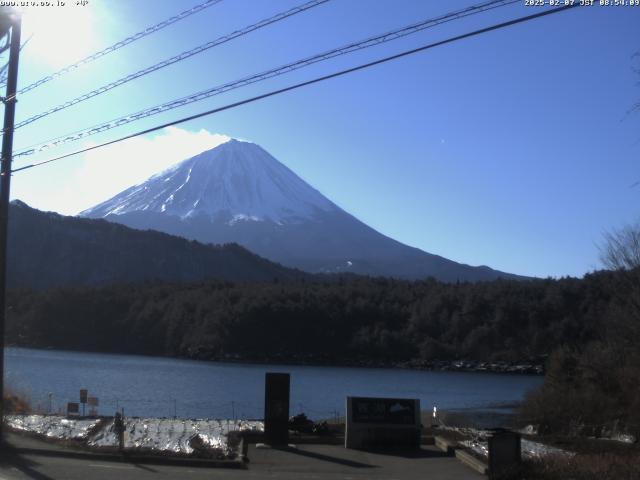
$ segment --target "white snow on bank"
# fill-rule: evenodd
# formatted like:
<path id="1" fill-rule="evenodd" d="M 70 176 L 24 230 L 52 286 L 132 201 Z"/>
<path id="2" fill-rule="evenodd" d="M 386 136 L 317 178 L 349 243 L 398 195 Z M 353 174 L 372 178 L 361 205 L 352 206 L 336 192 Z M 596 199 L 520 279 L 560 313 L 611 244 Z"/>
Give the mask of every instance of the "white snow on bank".
<path id="1" fill-rule="evenodd" d="M 483 458 L 488 458 L 488 447 L 486 442 L 482 442 L 474 440 L 465 440 L 459 442 L 459 444 L 471 450 L 480 456 L 485 457 Z"/>
<path id="2" fill-rule="evenodd" d="M 521 439 L 521 453 L 524 458 L 542 458 L 548 455 L 562 455 L 571 456 L 573 453 L 561 449 L 537 442 L 529 441 L 531 440 Z M 486 440 L 482 439 L 482 435 L 477 438 L 478 439 L 461 441 L 460 444 L 470 449 L 480 456 L 488 457 L 488 444 Z"/>
<path id="3" fill-rule="evenodd" d="M 264 427 L 262 421 L 226 420 L 208 420 L 133 418 L 126 418 L 125 449 L 138 449 L 160 451 L 167 451 L 180 454 L 191 454 L 194 450 L 193 445 L 198 443 L 206 448 L 219 450 L 228 453 L 227 434 L 232 431 L 263 431 Z M 113 446 L 117 444 L 116 434 L 113 430 L 113 423 L 111 422 L 88 441 L 88 446 L 102 447 Z M 195 440 L 196 435 L 199 439 Z"/>
<path id="4" fill-rule="evenodd" d="M 62 416 L 24 415 L 5 415 L 5 422 L 9 427 L 16 430 L 34 433 L 57 439 L 83 440 L 87 439 L 90 431 L 100 422 L 96 419 L 68 419 Z"/>
<path id="5" fill-rule="evenodd" d="M 236 431 L 251 431 L 260 432 L 264 431 L 263 421 L 233 420 L 141 418 L 126 418 L 125 449 L 131 449 L 189 455 L 193 453 L 195 449 L 215 451 L 228 456 L 232 450 L 228 442 L 228 433 Z M 63 416 L 45 415 L 6 415 L 6 423 L 10 428 L 20 431 L 34 433 L 53 439 L 62 440 L 73 440 L 85 442 L 87 446 L 96 448 L 117 447 L 117 438 L 113 428 L 113 420 L 107 421 L 99 428 L 99 419 L 69 419 Z"/>
<path id="6" fill-rule="evenodd" d="M 565 450 L 537 442 L 532 441 L 523 439 L 521 441 L 521 447 L 523 455 L 530 457 L 536 457 L 540 458 L 549 455 L 562 455 L 571 456 L 574 454 Z"/>
<path id="7" fill-rule="evenodd" d="M 459 444 L 468 448 L 480 456 L 488 458 L 488 437 L 491 433 L 491 431 L 467 427 L 457 427 L 445 425 L 440 425 L 439 428 L 443 430 L 454 431 L 472 438 L 469 440 L 460 441 Z M 571 456 L 575 454 L 565 450 L 541 443 L 521 438 L 521 453 L 524 458 L 541 458 L 548 455 L 562 455 Z"/>

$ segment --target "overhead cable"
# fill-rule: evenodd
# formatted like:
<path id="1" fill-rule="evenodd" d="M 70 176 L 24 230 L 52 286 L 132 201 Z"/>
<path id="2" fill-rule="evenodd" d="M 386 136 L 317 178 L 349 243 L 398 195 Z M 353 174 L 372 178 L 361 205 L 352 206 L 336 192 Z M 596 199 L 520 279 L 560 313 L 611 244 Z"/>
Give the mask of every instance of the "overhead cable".
<path id="1" fill-rule="evenodd" d="M 106 55 L 149 35 L 154 33 L 203 10 L 221 2 L 223 0 L 207 0 L 165 20 L 136 33 L 104 49 L 94 53 L 49 75 L 46 76 L 18 91 L 19 94 L 25 93 L 38 87 L 50 81 Z"/>
<path id="2" fill-rule="evenodd" d="M 150 66 L 102 86 L 31 117 L 16 124 L 15 129 L 25 126 L 42 118 L 62 110 L 109 91 L 115 88 L 168 66 L 184 60 L 198 54 L 272 24 L 325 3 L 330 0 L 312 0 L 282 12 L 241 29 L 220 37 Z"/>
<path id="3" fill-rule="evenodd" d="M 331 79 L 388 62 L 430 49 L 457 41 L 529 21 L 578 7 L 580 3 L 576 3 L 546 10 L 533 14 L 504 22 L 429 44 L 370 62 L 292 85 L 220 107 L 182 118 L 130 134 L 119 138 L 42 161 L 14 169 L 10 172 L 13 173 L 37 167 L 100 148 L 139 136 L 154 132 L 170 126 L 176 125 L 231 109 L 290 91 Z"/>
<path id="4" fill-rule="evenodd" d="M 492 0 L 483 3 L 419 22 L 379 35 L 355 42 L 274 68 L 263 72 L 209 88 L 205 90 L 105 122 L 28 147 L 14 155 L 14 158 L 31 155 L 53 147 L 75 141 L 154 115 L 158 114 L 245 86 L 279 76 L 319 62 L 384 43 L 430 28 L 449 22 L 497 8 L 516 3 L 520 3 L 520 0 Z"/>

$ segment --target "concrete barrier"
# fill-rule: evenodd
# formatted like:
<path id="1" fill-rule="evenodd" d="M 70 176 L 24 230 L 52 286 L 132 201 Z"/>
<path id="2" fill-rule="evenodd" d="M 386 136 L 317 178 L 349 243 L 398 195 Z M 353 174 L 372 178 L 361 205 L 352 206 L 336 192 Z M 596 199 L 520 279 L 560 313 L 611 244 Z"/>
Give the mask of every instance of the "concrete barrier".
<path id="1" fill-rule="evenodd" d="M 457 459 L 467 466 L 484 475 L 488 473 L 489 469 L 487 464 L 463 449 L 455 449 L 455 455 Z"/>
<path id="2" fill-rule="evenodd" d="M 456 441 L 450 440 L 440 436 L 434 436 L 434 442 L 435 446 L 441 450 L 449 455 L 453 455 L 456 449 L 457 445 L 458 445 Z"/>

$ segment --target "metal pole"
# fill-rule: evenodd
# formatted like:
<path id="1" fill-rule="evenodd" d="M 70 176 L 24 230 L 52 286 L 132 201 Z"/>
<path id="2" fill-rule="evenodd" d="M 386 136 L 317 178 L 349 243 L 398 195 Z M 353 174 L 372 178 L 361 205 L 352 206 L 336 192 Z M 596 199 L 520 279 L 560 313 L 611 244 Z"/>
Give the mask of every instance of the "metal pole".
<path id="1" fill-rule="evenodd" d="M 7 240 L 12 154 L 14 126 L 20 42 L 21 30 L 21 17 L 17 15 L 12 20 L 10 52 L 5 103 L 4 122 L 4 133 L 2 141 L 0 176 L 0 439 L 3 439 L 4 405 L 4 351 L 6 307 L 6 282 L 7 260 Z"/>

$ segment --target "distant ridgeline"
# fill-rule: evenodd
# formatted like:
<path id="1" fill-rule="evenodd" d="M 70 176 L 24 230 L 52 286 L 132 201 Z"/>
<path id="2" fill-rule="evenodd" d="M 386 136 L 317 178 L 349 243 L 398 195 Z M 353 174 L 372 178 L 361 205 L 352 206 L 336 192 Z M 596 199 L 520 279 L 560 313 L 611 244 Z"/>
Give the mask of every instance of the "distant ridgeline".
<path id="1" fill-rule="evenodd" d="M 328 280 L 327 273 L 309 273 L 266 259 L 233 242 L 220 245 L 207 244 L 154 230 L 135 229 L 100 219 L 82 218 L 61 215 L 51 212 L 42 212 L 16 200 L 11 204 L 8 246 L 8 282 L 10 288 L 47 289 L 57 287 L 72 287 L 127 283 L 141 283 L 151 281 L 190 282 L 212 279 L 236 281 L 259 281 L 312 279 L 317 276 Z M 472 281 L 496 278 L 484 275 L 467 277 Z M 468 267 L 475 272 L 486 272 L 484 267 Z M 448 281 L 454 281 L 459 277 L 449 276 Z M 508 278 L 525 278 L 512 275 Z M 351 272 L 340 275 L 356 275 Z M 265 237 L 263 243 L 270 243 Z"/>
<path id="2" fill-rule="evenodd" d="M 287 280 L 306 277 L 310 275 L 266 260 L 236 244 L 208 245 L 158 232 L 136 230 L 102 220 L 77 218 L 34 209 L 19 201 L 12 201 L 10 213 L 8 248 L 8 282 L 10 288 L 24 288 L 45 289 L 54 287 L 99 285 L 118 283 L 129 283 L 159 280 L 164 281 L 191 282 L 211 278 L 238 281 L 269 281 L 275 278 Z"/>
<path id="3" fill-rule="evenodd" d="M 561 346 L 578 348 L 601 336 L 612 314 L 624 316 L 624 292 L 628 282 L 621 273 L 599 272 L 577 279 L 517 281 L 499 280 L 491 282 L 451 284 L 432 280 L 412 282 L 392 279 L 352 277 L 323 281 L 309 278 L 240 283 L 213 281 L 190 284 L 147 284 L 55 289 L 46 291 L 14 290 L 10 292 L 6 342 L 14 345 L 64 349 L 175 356 L 199 359 L 243 360 L 325 364 L 433 366 L 435 361 L 461 359 L 492 362 L 543 362 L 544 356 Z M 122 228 L 105 222 L 105 228 Z"/>

